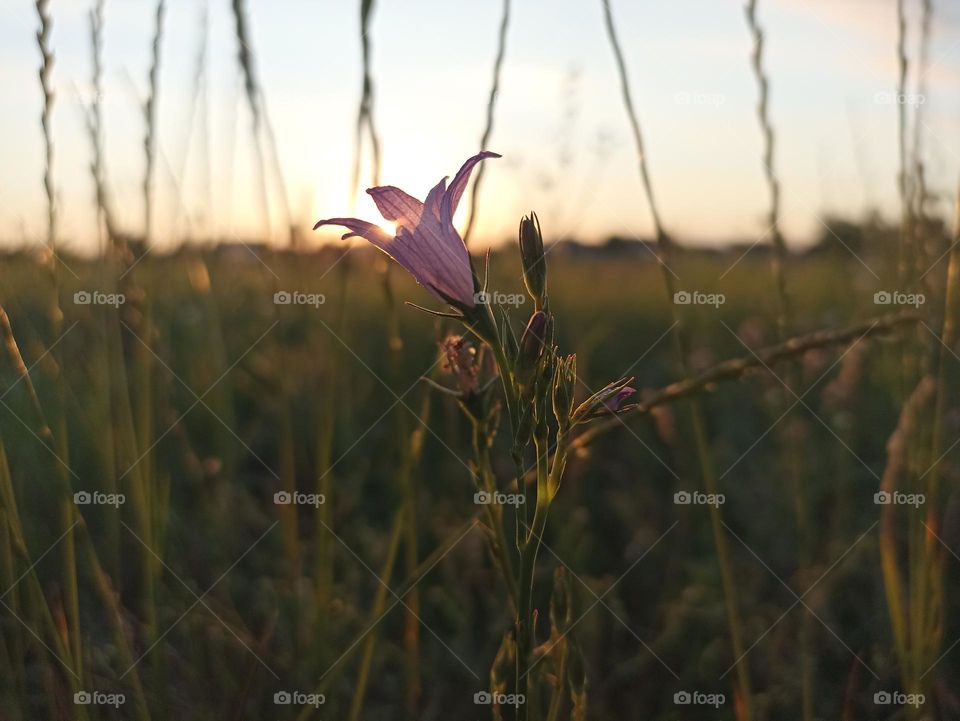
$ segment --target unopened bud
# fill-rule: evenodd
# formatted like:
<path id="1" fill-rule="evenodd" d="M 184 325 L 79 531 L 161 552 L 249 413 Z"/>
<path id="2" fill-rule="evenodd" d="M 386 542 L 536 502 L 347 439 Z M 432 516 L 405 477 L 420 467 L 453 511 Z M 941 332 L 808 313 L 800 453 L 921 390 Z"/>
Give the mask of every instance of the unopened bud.
<path id="1" fill-rule="evenodd" d="M 531 316 L 519 342 L 518 362 L 517 366 L 520 384 L 524 386 L 529 385 L 535 378 L 539 360 L 544 351 L 546 339 L 545 335 L 548 324 L 548 315 L 542 311 L 537 311 Z"/>
<path id="2" fill-rule="evenodd" d="M 568 427 L 570 416 L 573 410 L 574 395 L 576 380 L 576 355 L 569 355 L 558 362 L 555 373 L 553 389 L 553 403 L 554 413 L 562 429 Z"/>
<path id="3" fill-rule="evenodd" d="M 520 223 L 519 234 L 520 250 L 524 283 L 530 295 L 534 298 L 538 308 L 543 307 L 546 296 L 546 268 L 543 241 L 538 219 L 535 213 L 531 212 L 530 216 L 524 216 Z"/>

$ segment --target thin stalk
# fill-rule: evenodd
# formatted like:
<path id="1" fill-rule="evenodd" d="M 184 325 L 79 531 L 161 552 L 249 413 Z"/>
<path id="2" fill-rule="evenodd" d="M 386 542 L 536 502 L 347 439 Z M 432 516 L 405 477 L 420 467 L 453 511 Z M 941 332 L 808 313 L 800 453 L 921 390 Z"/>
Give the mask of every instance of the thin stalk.
<path id="1" fill-rule="evenodd" d="M 86 126 L 92 149 L 93 160 L 90 167 L 94 182 L 98 232 L 104 227 L 106 234 L 106 240 L 113 251 L 119 239 L 108 196 L 106 175 L 102 112 L 102 91 L 103 14 L 105 0 L 98 0 L 89 15 L 92 66 L 91 85 L 93 96 L 86 112 Z"/>
<path id="2" fill-rule="evenodd" d="M 899 162 L 898 187 L 901 209 L 901 222 L 899 232 L 899 239 L 897 273 L 898 287 L 903 289 L 908 281 L 908 245 L 911 231 L 912 219 L 910 204 L 908 158 L 906 89 L 909 64 L 906 52 L 907 28 L 905 0 L 897 0 L 897 29 L 898 33 L 897 46 L 898 78 L 896 103 L 897 111 L 898 153 Z"/>
<path id="3" fill-rule="evenodd" d="M 500 77 L 506 49 L 506 43 L 510 17 L 510 0 L 503 0 L 503 8 L 498 37 L 498 47 L 493 68 L 493 78 L 486 110 L 486 121 L 480 144 L 480 151 L 486 150 L 493 132 L 496 101 L 499 93 Z M 468 245 L 471 237 L 477 215 L 480 188 L 485 171 L 485 164 L 481 163 L 476 171 L 476 176 L 471 191 L 469 215 L 463 237 L 464 243 Z"/>
<path id="4" fill-rule="evenodd" d="M 356 134 L 351 187 L 351 206 L 355 205 L 360 183 L 363 140 L 365 131 L 370 143 L 371 151 L 371 181 L 374 186 L 380 185 L 381 157 L 381 148 L 374 118 L 374 90 L 371 60 L 372 50 L 371 23 L 375 0 L 360 0 L 360 37 L 362 56 L 362 88 L 356 123 Z"/>
<path id="5" fill-rule="evenodd" d="M 52 24 L 49 8 L 50 0 L 37 0 L 36 8 L 40 26 L 36 36 L 41 58 L 39 77 L 44 100 L 41 116 L 41 124 L 44 142 L 45 160 L 43 181 L 47 204 L 47 244 L 53 253 L 56 253 L 57 220 L 57 208 L 53 175 L 54 151 L 51 120 L 55 96 L 52 74 L 54 55 L 50 45 L 50 36 Z M 52 263 L 56 263 L 55 257 Z"/>
<path id="6" fill-rule="evenodd" d="M 386 557 L 379 575 L 381 582 L 377 590 L 371 610 L 371 619 L 377 619 L 383 614 L 386 604 L 390 581 L 399 547 L 402 540 L 405 520 L 408 516 L 406 507 L 401 507 L 395 514 Z M 358 721 L 362 712 L 365 694 L 374 657 L 374 653 L 380 632 L 376 629 L 366 635 L 362 658 L 355 685 L 349 716 L 350 721 Z"/>
<path id="7" fill-rule="evenodd" d="M 513 569 L 504 527 L 502 509 L 492 504 L 485 504 L 488 525 L 493 533 L 493 544 L 494 557 L 500 567 L 512 604 L 518 609 L 517 581 Z M 479 487 L 489 493 L 496 492 L 496 484 L 490 457 L 487 429 L 475 422 L 472 435 L 474 451 L 478 466 Z"/>
<path id="8" fill-rule="evenodd" d="M 701 393 L 711 391 L 717 383 L 737 380 L 753 369 L 771 367 L 800 356 L 811 350 L 845 344 L 860 338 L 886 334 L 901 327 L 919 323 L 923 316 L 913 311 L 902 312 L 872 318 L 838 330 L 821 330 L 792 338 L 782 343 L 759 350 L 752 354 L 724 361 L 700 373 L 687 377 L 647 394 L 626 416 L 621 415 L 620 419 L 647 415 L 656 407 Z M 582 452 L 600 437 L 615 429 L 622 428 L 622 421 L 615 418 L 596 423 L 588 430 L 579 434 L 571 443 L 571 451 Z"/>
<path id="9" fill-rule="evenodd" d="M 150 247 L 153 225 L 153 201 L 152 184 L 156 153 L 157 103 L 159 88 L 160 51 L 163 33 L 163 24 L 165 9 L 165 0 L 158 0 L 155 13 L 155 25 L 151 48 L 151 62 L 148 74 L 148 94 L 143 108 L 145 124 L 145 133 L 143 142 L 145 158 L 145 168 L 142 189 L 144 201 L 144 242 L 146 247 Z"/>
<path id="10" fill-rule="evenodd" d="M 261 138 L 262 119 L 261 114 L 260 91 L 257 79 L 247 23 L 242 0 L 232 0 L 235 34 L 238 45 L 238 60 L 243 75 L 246 98 L 251 115 L 251 132 L 259 182 L 259 196 L 262 216 L 268 240 L 272 239 L 272 228 L 266 170 Z"/>
<path id="11" fill-rule="evenodd" d="M 478 524 L 475 516 L 466 522 L 442 544 L 420 562 L 415 573 L 410 576 L 398 587 L 393 592 L 396 597 L 402 599 L 434 567 Z M 348 661 L 364 647 L 358 643 L 347 649 L 335 663 L 318 679 L 313 688 L 313 693 L 324 693 L 336 679 L 339 672 Z M 371 614 L 371 621 L 364 631 L 362 635 L 373 632 L 383 621 L 394 606 L 400 603 L 396 600 L 390 607 L 377 614 Z M 295 717 L 297 721 L 307 721 L 315 711 L 311 706 L 305 706 L 300 714 Z"/>
<path id="12" fill-rule="evenodd" d="M 673 259 L 673 245 L 662 223 L 656 202 L 648 168 L 640 125 L 633 101 L 625 62 L 616 31 L 609 0 L 600 0 L 604 11 L 607 32 L 618 70 L 623 101 L 633 133 L 638 159 L 639 172 L 655 228 L 665 290 L 676 327 L 674 337 L 679 366 L 684 377 L 689 374 L 687 359 L 688 347 L 685 330 L 677 305 L 673 301 L 675 290 L 674 275 L 670 267 Z M 745 652 L 736 588 L 727 540 L 722 527 L 722 516 L 718 506 L 710 505 L 709 510 L 714 541 L 719 563 L 728 624 L 735 663 L 743 717 L 741 721 L 751 721 L 753 717 L 753 697 L 748 667 L 742 660 Z M 694 438 L 702 479 L 707 493 L 717 494 L 717 481 L 707 441 L 703 409 L 694 397 L 690 402 Z"/>
<path id="13" fill-rule="evenodd" d="M 960 301 L 958 297 L 960 281 L 960 192 L 957 193 L 955 228 L 948 264 L 945 286 L 943 318 L 937 364 L 937 391 L 931 449 L 931 462 L 926 490 L 929 508 L 936 510 L 938 504 L 941 473 L 944 415 L 946 410 L 948 373 L 951 351 L 957 339 L 958 313 L 960 313 Z"/>
<path id="14" fill-rule="evenodd" d="M 550 497 L 548 489 L 550 485 L 548 459 L 549 449 L 546 435 L 537 433 L 534 440 L 537 457 L 537 492 L 534 516 L 521 553 L 518 587 L 517 643 L 518 693 L 524 693 L 529 702 L 519 707 L 517 716 L 519 721 L 525 721 L 540 716 L 533 699 L 537 696 L 531 671 L 530 660 L 533 651 L 536 620 L 532 602 L 534 578 L 537 558 L 549 511 Z"/>
<path id="15" fill-rule="evenodd" d="M 785 273 L 786 247 L 780 227 L 780 186 L 775 167 L 775 134 L 769 110 L 769 80 L 764 67 L 764 33 L 757 16 L 758 0 L 748 0 L 745 10 L 746 20 L 753 39 L 752 67 L 758 90 L 757 115 L 763 138 L 762 163 L 768 191 L 768 229 L 771 234 L 773 249 L 770 260 L 778 307 L 777 319 L 778 339 L 781 343 L 788 338 L 791 328 L 791 311 Z M 811 542 L 807 520 L 806 486 L 802 475 L 803 457 L 802 448 L 784 433 L 781 438 L 782 461 L 790 476 L 795 500 L 795 510 L 800 546 L 799 561 L 800 571 L 803 576 L 812 561 Z M 812 721 L 814 716 L 813 660 L 810 647 L 813 617 L 809 609 L 803 608 L 799 630 L 803 720 Z M 780 395 L 776 416 L 781 419 L 788 418 L 799 376 L 797 364 L 792 362 L 787 364 L 784 392 Z"/>

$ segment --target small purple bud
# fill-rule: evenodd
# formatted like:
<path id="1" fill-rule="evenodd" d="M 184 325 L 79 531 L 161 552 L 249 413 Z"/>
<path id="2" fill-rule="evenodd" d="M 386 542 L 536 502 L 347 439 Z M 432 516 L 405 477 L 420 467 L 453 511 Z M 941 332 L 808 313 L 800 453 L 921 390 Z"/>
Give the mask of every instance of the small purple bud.
<path id="1" fill-rule="evenodd" d="M 616 413 L 620 408 L 624 401 L 636 392 L 634 388 L 627 386 L 622 389 L 616 394 L 605 401 L 604 405 L 607 410 L 612 413 Z"/>

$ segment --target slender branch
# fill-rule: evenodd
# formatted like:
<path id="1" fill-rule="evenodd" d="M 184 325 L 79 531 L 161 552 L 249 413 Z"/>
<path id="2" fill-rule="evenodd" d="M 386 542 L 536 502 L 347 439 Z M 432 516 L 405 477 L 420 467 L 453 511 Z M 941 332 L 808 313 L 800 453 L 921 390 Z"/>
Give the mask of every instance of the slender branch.
<path id="1" fill-rule="evenodd" d="M 780 186 L 774 167 L 775 135 L 769 113 L 769 80 L 766 74 L 763 62 L 764 34 L 756 15 L 758 0 L 749 0 L 745 10 L 748 25 L 753 38 L 752 67 L 758 87 L 757 118 L 760 124 L 764 142 L 762 161 L 769 195 L 768 225 L 773 247 L 771 263 L 779 304 L 778 325 L 781 340 L 787 337 L 790 318 L 789 299 L 787 293 L 784 263 L 786 254 L 785 242 L 780 230 Z"/>
<path id="2" fill-rule="evenodd" d="M 738 379 L 751 369 L 760 366 L 771 366 L 782 361 L 792 359 L 810 350 L 849 342 L 863 336 L 883 334 L 900 326 L 919 322 L 923 316 L 913 310 L 899 313 L 876 317 L 839 330 L 822 330 L 793 338 L 774 346 L 759 350 L 754 354 L 728 360 L 692 377 L 673 383 L 650 394 L 630 411 L 627 415 L 645 415 L 655 407 L 693 395 L 719 382 Z M 608 431 L 622 426 L 620 420 L 612 418 L 594 426 L 589 430 L 579 435 L 571 444 L 571 450 L 580 451 Z"/>
<path id="3" fill-rule="evenodd" d="M 54 57 L 50 44 L 50 35 L 52 22 L 49 10 L 49 0 L 37 0 L 36 8 L 40 26 L 36 36 L 41 56 L 41 63 L 39 75 L 44 101 L 41 119 L 45 150 L 44 185 L 48 208 L 47 243 L 52 252 L 56 253 L 57 211 L 53 178 L 53 162 L 54 156 L 51 117 L 55 96 L 52 80 Z"/>
<path id="4" fill-rule="evenodd" d="M 361 0 L 361 14 L 360 23 L 363 77 L 361 98 L 357 114 L 353 174 L 351 186 L 351 204 L 356 203 L 360 182 L 360 170 L 364 130 L 365 128 L 371 145 L 371 184 L 377 186 L 380 182 L 381 158 L 380 141 L 376 131 L 373 111 L 374 103 L 374 91 L 371 66 L 372 43 L 370 37 L 370 26 L 375 0 Z"/>
<path id="5" fill-rule="evenodd" d="M 493 70 L 493 79 L 486 110 L 486 123 L 480 144 L 480 150 L 486 150 L 493 132 L 494 114 L 499 88 L 502 65 L 505 55 L 507 34 L 510 16 L 510 0 L 503 0 L 503 12 L 499 31 L 498 48 Z M 469 244 L 477 215 L 477 209 L 480 188 L 485 171 L 486 165 L 481 163 L 477 169 L 476 176 L 471 191 L 471 196 L 468 220 L 463 236 L 465 244 Z"/>
<path id="6" fill-rule="evenodd" d="M 160 60 L 160 51 L 163 32 L 163 23 L 165 11 L 165 0 L 158 0 L 155 13 L 155 28 L 151 48 L 151 62 L 148 75 L 148 94 L 143 107 L 145 122 L 144 148 L 145 158 L 145 169 L 142 190 L 144 198 L 144 244 L 149 247 L 152 236 L 153 206 L 152 183 L 156 152 L 156 113 Z"/>
<path id="7" fill-rule="evenodd" d="M 689 345 L 683 316 L 675 300 L 676 295 L 675 274 L 671 267 L 673 256 L 673 243 L 663 227 L 655 201 L 638 118 L 631 95 L 626 65 L 617 35 L 610 5 L 611 0 L 601 0 L 611 47 L 616 60 L 624 105 L 632 128 L 638 156 L 639 170 L 656 231 L 658 254 L 667 298 L 676 328 L 674 339 L 679 369 L 682 375 L 689 376 L 687 358 Z M 739 612 L 739 605 L 727 537 L 722 527 L 722 515 L 719 507 L 711 506 L 709 511 L 714 542 L 721 573 L 724 600 L 731 640 L 731 651 L 736 659 L 737 683 L 742 705 L 742 721 L 753 721 L 753 696 L 749 670 L 742 661 L 745 653 L 745 646 Z M 691 403 L 691 428 L 703 485 L 707 493 L 717 493 L 717 478 L 709 446 L 703 410 L 695 397 Z"/>

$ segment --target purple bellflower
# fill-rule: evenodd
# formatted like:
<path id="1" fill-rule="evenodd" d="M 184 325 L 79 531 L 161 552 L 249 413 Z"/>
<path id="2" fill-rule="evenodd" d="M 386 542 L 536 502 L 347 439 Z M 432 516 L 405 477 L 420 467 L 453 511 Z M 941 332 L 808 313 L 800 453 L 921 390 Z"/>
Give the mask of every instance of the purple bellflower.
<path id="1" fill-rule="evenodd" d="M 453 224 L 452 219 L 475 165 L 485 158 L 502 157 L 490 151 L 484 151 L 466 160 L 448 188 L 445 177 L 431 190 L 424 203 L 394 186 L 373 187 L 367 190 L 385 219 L 396 223 L 397 229 L 393 237 L 376 224 L 353 218 L 336 218 L 319 220 L 313 230 L 325 225 L 339 225 L 349 229 L 342 239 L 354 236 L 363 237 L 397 262 L 438 299 L 455 307 L 473 309 L 476 305 L 474 276 L 469 254 L 463 241 Z"/>

